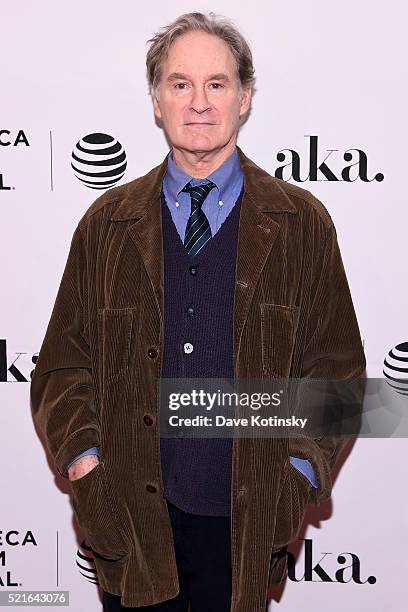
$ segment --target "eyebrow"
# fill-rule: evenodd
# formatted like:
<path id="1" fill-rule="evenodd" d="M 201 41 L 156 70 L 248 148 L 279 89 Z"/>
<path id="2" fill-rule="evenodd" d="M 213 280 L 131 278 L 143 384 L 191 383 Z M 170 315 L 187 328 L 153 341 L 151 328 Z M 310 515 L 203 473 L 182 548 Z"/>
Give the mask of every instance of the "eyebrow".
<path id="1" fill-rule="evenodd" d="M 180 79 L 188 80 L 191 78 L 187 75 L 182 73 L 174 72 L 167 77 L 167 81 L 171 81 Z M 222 80 L 228 82 L 230 81 L 229 76 L 224 73 L 218 73 L 210 75 L 207 79 L 208 80 Z"/>

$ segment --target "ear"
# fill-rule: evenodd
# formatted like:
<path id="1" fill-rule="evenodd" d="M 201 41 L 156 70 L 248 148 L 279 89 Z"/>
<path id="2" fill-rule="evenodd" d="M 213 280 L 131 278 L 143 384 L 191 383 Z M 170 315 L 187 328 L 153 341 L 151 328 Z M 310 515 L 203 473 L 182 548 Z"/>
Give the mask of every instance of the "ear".
<path id="1" fill-rule="evenodd" d="M 241 96 L 240 109 L 240 116 L 244 115 L 248 110 L 250 105 L 252 93 L 252 88 L 248 87 L 248 88 L 243 89 Z"/>
<path id="2" fill-rule="evenodd" d="M 157 119 L 161 119 L 162 117 L 159 103 L 158 99 L 155 94 L 152 94 L 152 100 L 154 111 L 154 113 Z"/>

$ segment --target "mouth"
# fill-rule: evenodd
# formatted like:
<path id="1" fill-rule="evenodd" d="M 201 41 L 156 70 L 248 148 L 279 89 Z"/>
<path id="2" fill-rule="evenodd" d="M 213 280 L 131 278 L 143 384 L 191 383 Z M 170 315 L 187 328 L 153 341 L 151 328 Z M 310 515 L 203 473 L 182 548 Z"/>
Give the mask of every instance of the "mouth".
<path id="1" fill-rule="evenodd" d="M 191 125 L 195 126 L 200 125 L 215 125 L 214 123 L 204 122 L 190 122 L 185 124 L 186 125 Z"/>

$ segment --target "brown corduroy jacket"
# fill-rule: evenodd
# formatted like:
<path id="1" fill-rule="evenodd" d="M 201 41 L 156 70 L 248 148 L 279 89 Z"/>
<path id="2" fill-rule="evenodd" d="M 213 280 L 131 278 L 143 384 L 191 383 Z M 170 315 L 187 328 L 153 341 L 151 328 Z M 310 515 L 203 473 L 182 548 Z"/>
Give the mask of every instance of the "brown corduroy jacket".
<path id="1" fill-rule="evenodd" d="M 64 465 L 76 455 L 93 446 L 100 446 L 100 463 L 82 478 L 70 482 L 74 512 L 94 551 L 99 582 L 103 589 L 121 596 L 124 606 L 144 606 L 175 597 L 179 589 L 171 525 L 163 493 L 159 445 L 157 381 L 160 376 L 163 341 L 163 261 L 160 190 L 168 158 L 146 175 L 105 192 L 86 211 L 74 232 L 67 262 L 31 382 L 32 417 L 45 438 L 56 467 L 62 475 Z M 307 190 L 273 177 L 256 165 L 237 147 L 244 176 L 244 192 L 240 214 L 234 302 L 233 349 L 235 378 L 359 378 L 366 364 L 357 321 L 332 220 L 324 205 Z M 231 497 L 232 612 L 264 612 L 268 586 L 283 581 L 287 571 L 287 555 L 275 555 L 298 536 L 308 502 L 317 505 L 331 497 L 331 470 L 346 440 L 338 437 L 275 438 L 234 438 Z M 305 477 L 289 462 L 289 455 L 310 459 L 318 479 L 318 489 L 312 489 Z"/>

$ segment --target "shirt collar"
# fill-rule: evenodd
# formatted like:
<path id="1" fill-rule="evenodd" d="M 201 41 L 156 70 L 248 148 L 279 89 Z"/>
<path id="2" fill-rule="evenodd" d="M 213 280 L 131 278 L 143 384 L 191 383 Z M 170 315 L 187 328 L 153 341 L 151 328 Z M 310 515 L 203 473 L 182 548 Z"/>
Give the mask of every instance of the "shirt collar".
<path id="1" fill-rule="evenodd" d="M 168 163 L 164 179 L 166 183 L 166 190 L 172 201 L 176 201 L 180 192 L 190 180 L 194 186 L 210 179 L 217 187 L 219 191 L 219 199 L 223 199 L 228 188 L 238 180 L 242 171 L 236 146 L 233 151 L 227 159 L 205 179 L 194 179 L 178 166 L 176 164 L 173 159 L 173 151 L 171 150 L 168 156 Z"/>

